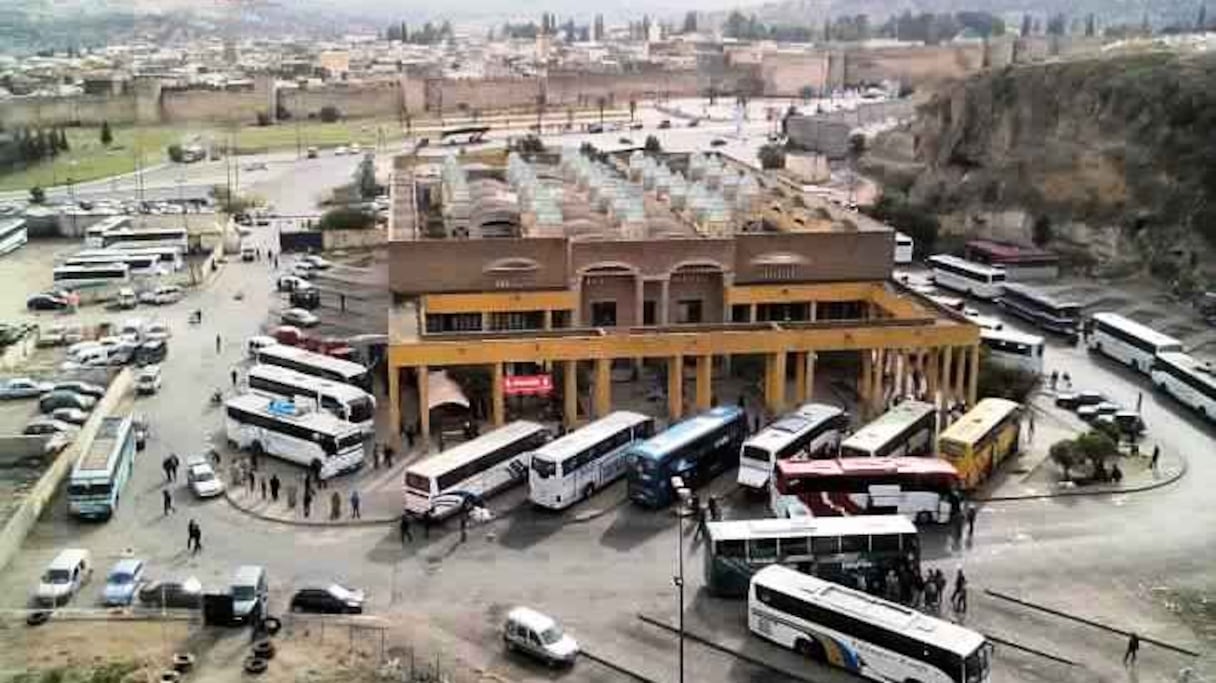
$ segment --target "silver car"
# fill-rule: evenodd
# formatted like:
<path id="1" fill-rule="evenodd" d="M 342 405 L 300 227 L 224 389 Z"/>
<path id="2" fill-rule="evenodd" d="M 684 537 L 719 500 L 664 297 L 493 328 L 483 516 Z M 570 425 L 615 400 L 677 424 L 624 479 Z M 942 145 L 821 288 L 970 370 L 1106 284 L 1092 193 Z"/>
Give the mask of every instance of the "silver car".
<path id="1" fill-rule="evenodd" d="M 36 397 L 51 391 L 54 387 L 52 383 L 36 381 L 25 377 L 20 377 L 7 380 L 0 384 L 0 399 L 18 399 Z"/>

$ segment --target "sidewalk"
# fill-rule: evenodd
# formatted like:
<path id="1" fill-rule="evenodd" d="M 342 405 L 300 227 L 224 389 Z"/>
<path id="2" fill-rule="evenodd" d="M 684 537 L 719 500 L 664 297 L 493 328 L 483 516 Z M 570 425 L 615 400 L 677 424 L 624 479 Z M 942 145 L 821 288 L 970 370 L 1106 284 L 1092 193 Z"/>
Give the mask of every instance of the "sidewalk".
<path id="1" fill-rule="evenodd" d="M 1081 486 L 1061 480 L 1059 467 L 1049 459 L 1049 447 L 1060 440 L 1076 437 L 1089 429 L 1089 425 L 1069 412 L 1054 405 L 1055 396 L 1052 392 L 1042 391 L 1032 397 L 1030 404 L 1035 426 L 1031 437 L 1027 420 L 1023 420 L 1022 448 L 1019 455 L 1003 464 L 1000 472 L 982 488 L 977 497 L 978 501 L 993 501 L 1135 492 L 1149 490 L 1173 483 L 1186 474 L 1187 464 L 1181 454 L 1162 449 L 1156 473 L 1150 466 L 1150 457 L 1155 444 L 1151 430 L 1140 440 L 1140 456 L 1131 456 L 1123 449 L 1124 455 L 1117 461 L 1124 477 L 1120 483 L 1096 484 Z"/>

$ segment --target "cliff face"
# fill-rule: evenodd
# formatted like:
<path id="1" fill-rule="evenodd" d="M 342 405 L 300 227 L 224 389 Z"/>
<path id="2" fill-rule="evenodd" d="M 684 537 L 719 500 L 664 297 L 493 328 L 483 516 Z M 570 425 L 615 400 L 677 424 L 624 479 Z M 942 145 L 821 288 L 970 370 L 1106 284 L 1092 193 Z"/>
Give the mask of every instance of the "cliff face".
<path id="1" fill-rule="evenodd" d="M 1017 67 L 983 74 L 943 89 L 921 108 L 917 121 L 903 134 L 910 135 L 919 173 L 906 174 L 908 198 L 943 214 L 943 226 L 954 232 L 1041 241 L 1084 252 L 1097 260 L 1155 264 L 1166 257 L 1198 264 L 1216 242 L 1216 58 L 1152 54 L 1096 60 Z"/>

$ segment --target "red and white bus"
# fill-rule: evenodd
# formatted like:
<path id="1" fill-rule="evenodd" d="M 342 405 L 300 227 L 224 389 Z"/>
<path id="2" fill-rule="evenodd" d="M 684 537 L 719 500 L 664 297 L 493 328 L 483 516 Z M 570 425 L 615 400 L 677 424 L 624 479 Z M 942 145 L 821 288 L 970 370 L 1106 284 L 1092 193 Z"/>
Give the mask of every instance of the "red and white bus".
<path id="1" fill-rule="evenodd" d="M 951 502 L 961 489 L 962 483 L 957 471 L 951 463 L 937 458 L 913 457 L 879 458 L 860 457 L 826 460 L 778 461 L 771 491 L 770 508 L 776 517 L 827 516 L 842 516 L 866 514 L 902 514 L 919 523 L 948 522 L 951 514 Z"/>

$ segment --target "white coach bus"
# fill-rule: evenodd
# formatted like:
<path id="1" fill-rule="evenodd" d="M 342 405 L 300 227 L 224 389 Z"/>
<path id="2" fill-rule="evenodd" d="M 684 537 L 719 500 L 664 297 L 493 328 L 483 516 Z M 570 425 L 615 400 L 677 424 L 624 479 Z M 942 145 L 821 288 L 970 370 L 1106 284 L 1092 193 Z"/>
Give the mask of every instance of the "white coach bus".
<path id="1" fill-rule="evenodd" d="M 934 283 L 945 288 L 964 293 L 977 298 L 989 300 L 997 298 L 1002 295 L 1007 277 L 1003 268 L 989 266 L 949 255 L 935 255 L 927 258 L 927 264 L 931 267 Z"/>
<path id="2" fill-rule="evenodd" d="M 638 440 L 650 438 L 654 432 L 654 421 L 652 417 L 628 411 L 616 411 L 545 445 L 532 453 L 529 477 L 529 498 L 535 504 L 552 509 L 564 509 L 579 500 L 586 499 L 625 473 L 627 464 L 625 454 L 629 446 Z"/>
<path id="3" fill-rule="evenodd" d="M 740 485 L 756 491 L 762 491 L 768 486 L 775 464 L 778 460 L 836 456 L 841 442 L 849 427 L 848 413 L 837 407 L 825 404 L 809 403 L 801 406 L 792 413 L 782 417 L 749 438 L 742 444 L 737 480 Z"/>
<path id="4" fill-rule="evenodd" d="M 1146 374 L 1150 373 L 1154 360 L 1158 354 L 1184 351 L 1181 342 L 1128 318 L 1114 313 L 1103 312 L 1094 314 L 1091 319 L 1091 332 L 1088 343 L 1088 348 L 1127 365 L 1133 369 Z"/>
<path id="5" fill-rule="evenodd" d="M 1211 365 L 1186 354 L 1177 352 L 1166 352 L 1158 355 L 1153 364 L 1151 372 L 1151 381 L 1158 388 L 1207 418 L 1216 420 L 1216 372 Z"/>
<path id="6" fill-rule="evenodd" d="M 251 393 L 229 399 L 225 405 L 225 419 L 226 437 L 231 444 L 258 454 L 268 454 L 311 469 L 324 479 L 359 467 L 363 463 L 365 434 L 361 428 L 323 411 L 306 410 L 288 401 Z"/>

